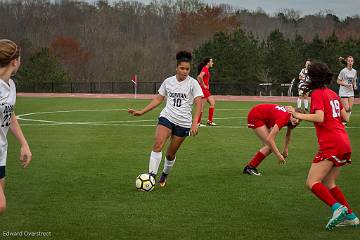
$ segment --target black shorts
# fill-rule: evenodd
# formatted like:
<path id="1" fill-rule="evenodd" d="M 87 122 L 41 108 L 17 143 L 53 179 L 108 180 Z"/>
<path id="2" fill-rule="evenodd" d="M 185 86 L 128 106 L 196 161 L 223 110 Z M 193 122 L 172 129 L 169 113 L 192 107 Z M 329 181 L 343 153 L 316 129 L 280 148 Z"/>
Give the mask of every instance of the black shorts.
<path id="1" fill-rule="evenodd" d="M 5 172 L 6 166 L 0 166 L 0 179 L 3 179 L 5 176 Z"/>
<path id="2" fill-rule="evenodd" d="M 162 125 L 170 129 L 171 130 L 173 135 L 180 137 L 185 137 L 189 136 L 190 128 L 185 128 L 174 124 L 167 119 L 168 118 L 163 117 L 159 117 L 159 119 L 158 124 Z"/>

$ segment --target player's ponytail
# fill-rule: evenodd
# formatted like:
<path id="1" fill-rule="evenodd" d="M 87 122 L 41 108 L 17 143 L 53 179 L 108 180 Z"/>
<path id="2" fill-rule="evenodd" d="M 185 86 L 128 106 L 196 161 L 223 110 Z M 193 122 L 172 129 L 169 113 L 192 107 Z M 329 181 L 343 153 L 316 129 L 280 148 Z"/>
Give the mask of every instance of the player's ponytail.
<path id="1" fill-rule="evenodd" d="M 10 40 L 6 39 L 0 39 L 0 67 L 5 67 L 10 64 L 10 63 L 13 59 L 17 59 L 20 55 L 20 49 L 15 43 Z"/>
<path id="2" fill-rule="evenodd" d="M 207 57 L 205 58 L 204 58 L 202 62 L 198 65 L 198 74 L 200 74 L 204 66 L 205 66 L 209 63 L 212 58 L 211 57 Z"/>
<path id="3" fill-rule="evenodd" d="M 189 52 L 185 51 L 181 51 L 176 54 L 177 65 L 178 65 L 182 62 L 184 62 L 191 63 L 192 59 L 192 54 Z"/>

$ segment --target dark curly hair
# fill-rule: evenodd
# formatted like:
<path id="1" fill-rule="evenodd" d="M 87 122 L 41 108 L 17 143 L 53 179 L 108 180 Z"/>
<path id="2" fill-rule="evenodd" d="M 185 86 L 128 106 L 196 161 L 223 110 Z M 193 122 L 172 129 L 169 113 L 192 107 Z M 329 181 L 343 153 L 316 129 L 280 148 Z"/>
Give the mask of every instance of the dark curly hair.
<path id="1" fill-rule="evenodd" d="M 191 63 L 192 59 L 192 54 L 190 52 L 186 51 L 179 51 L 176 55 L 177 65 L 178 65 L 182 62 L 186 62 Z"/>

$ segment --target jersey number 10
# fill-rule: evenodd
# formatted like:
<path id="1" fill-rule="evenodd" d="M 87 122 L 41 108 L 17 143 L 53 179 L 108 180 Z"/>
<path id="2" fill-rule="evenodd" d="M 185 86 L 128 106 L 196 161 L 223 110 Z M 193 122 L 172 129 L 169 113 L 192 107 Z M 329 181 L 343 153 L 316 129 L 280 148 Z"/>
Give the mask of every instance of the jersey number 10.
<path id="1" fill-rule="evenodd" d="M 181 107 L 181 104 L 182 102 L 180 98 L 174 98 L 173 100 L 174 104 L 173 102 L 174 107 Z"/>
<path id="2" fill-rule="evenodd" d="M 334 118 L 340 117 L 340 105 L 338 100 L 332 100 L 331 99 L 330 104 L 332 108 L 332 113 L 334 114 L 332 114 Z"/>

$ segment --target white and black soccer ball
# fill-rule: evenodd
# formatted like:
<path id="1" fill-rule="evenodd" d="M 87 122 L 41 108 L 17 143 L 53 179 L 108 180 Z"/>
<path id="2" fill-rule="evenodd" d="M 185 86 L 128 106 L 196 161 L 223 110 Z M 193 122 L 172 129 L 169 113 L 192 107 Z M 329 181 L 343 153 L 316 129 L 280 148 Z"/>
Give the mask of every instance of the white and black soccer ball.
<path id="1" fill-rule="evenodd" d="M 143 173 L 145 174 L 140 174 L 136 179 L 135 185 L 136 185 L 137 190 L 142 191 L 152 191 L 154 188 L 155 184 L 155 180 L 153 176 L 147 173 Z"/>

